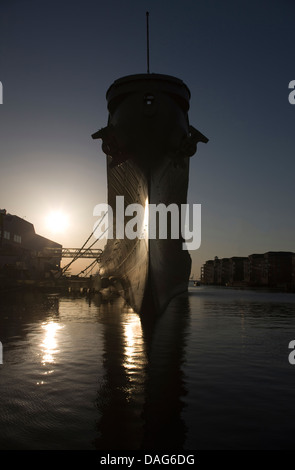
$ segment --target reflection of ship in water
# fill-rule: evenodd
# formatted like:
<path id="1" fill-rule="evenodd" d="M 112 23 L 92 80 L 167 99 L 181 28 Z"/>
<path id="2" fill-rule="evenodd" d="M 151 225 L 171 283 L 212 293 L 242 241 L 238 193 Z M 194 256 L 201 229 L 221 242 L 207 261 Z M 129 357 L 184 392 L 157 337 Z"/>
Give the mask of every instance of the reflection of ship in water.
<path id="1" fill-rule="evenodd" d="M 156 324 L 148 349 L 148 357 L 147 378 L 145 386 L 146 397 L 144 407 L 145 428 L 143 444 L 143 448 L 150 449 L 181 449 L 185 446 L 186 427 L 181 415 L 184 404 L 182 399 L 186 394 L 185 380 L 182 366 L 184 359 L 187 331 L 190 318 L 190 313 L 188 295 L 184 294 L 174 298 Z"/>
<path id="2" fill-rule="evenodd" d="M 99 433 L 95 443 L 97 449 L 111 449 L 116 450 L 125 449 L 184 449 L 186 430 L 181 414 L 184 405 L 182 399 L 186 392 L 182 368 L 186 335 L 189 319 L 188 295 L 184 294 L 173 299 L 163 315 L 158 318 L 153 329 L 143 323 L 138 315 L 126 307 L 120 298 L 114 300 L 114 304 L 100 305 L 100 321 L 104 327 L 104 363 L 105 373 L 104 380 L 98 391 L 96 404 L 100 414 L 97 426 Z"/>

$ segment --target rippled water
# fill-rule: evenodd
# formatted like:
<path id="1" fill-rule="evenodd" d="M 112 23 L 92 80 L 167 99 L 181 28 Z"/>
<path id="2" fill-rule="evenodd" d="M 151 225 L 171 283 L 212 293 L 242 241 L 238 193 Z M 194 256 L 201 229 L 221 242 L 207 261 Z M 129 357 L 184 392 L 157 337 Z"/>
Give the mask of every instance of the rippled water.
<path id="1" fill-rule="evenodd" d="M 3 345 L 3 363 L 0 367 L 0 449 L 164 449 L 289 449 L 295 446 L 295 402 L 293 397 L 295 384 L 295 366 L 288 363 L 289 342 L 295 338 L 295 294 L 290 294 L 203 287 L 191 287 L 188 296 L 181 296 L 174 300 L 165 313 L 154 326 L 140 320 L 138 315 L 126 307 L 121 299 L 114 299 L 112 303 L 101 303 L 99 296 L 91 298 L 29 292 L 9 295 L 0 299 L 0 340 Z"/>

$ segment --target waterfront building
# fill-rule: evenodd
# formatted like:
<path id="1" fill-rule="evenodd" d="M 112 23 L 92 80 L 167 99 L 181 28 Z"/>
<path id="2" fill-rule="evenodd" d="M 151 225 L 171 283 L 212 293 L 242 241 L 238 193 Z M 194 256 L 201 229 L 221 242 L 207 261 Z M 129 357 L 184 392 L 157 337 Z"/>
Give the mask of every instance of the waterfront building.
<path id="1" fill-rule="evenodd" d="M 261 286 L 265 285 L 264 282 L 264 277 L 265 263 L 264 254 L 250 254 L 248 258 L 247 262 L 244 262 L 244 280 L 247 286 Z"/>
<path id="2" fill-rule="evenodd" d="M 34 225 L 31 223 L 15 215 L 8 214 L 5 209 L 0 211 L 0 278 L 4 279 L 25 280 L 34 280 L 49 279 L 60 271 L 60 265 L 62 254 L 62 245 L 50 240 L 35 233 Z"/>
<path id="3" fill-rule="evenodd" d="M 201 275 L 201 282 L 205 284 L 212 285 L 214 285 L 214 260 L 209 260 L 207 261 L 206 261 L 202 268 Z"/>
<path id="4" fill-rule="evenodd" d="M 228 258 L 223 258 L 221 259 L 220 259 L 218 264 L 217 267 L 217 284 L 220 285 L 225 285 L 229 282 L 230 270 L 230 259 Z"/>
<path id="5" fill-rule="evenodd" d="M 244 273 L 245 271 L 245 262 L 249 259 L 246 257 L 233 257 L 229 259 L 229 266 L 228 281 L 229 285 L 237 286 L 244 285 L 245 283 Z"/>
<path id="6" fill-rule="evenodd" d="M 264 261 L 263 280 L 263 284 L 272 287 L 282 287 L 290 289 L 292 285 L 293 254 L 292 252 L 268 252 L 264 254 Z"/>
<path id="7" fill-rule="evenodd" d="M 238 257 L 224 258 L 220 259 L 217 257 L 213 260 L 206 261 L 201 270 L 201 279 L 202 283 L 210 285 L 245 286 L 254 287 L 259 287 L 282 288 L 286 290 L 295 290 L 295 253 L 279 251 L 280 252 L 269 252 L 261 254 L 252 254 L 247 257 Z"/>

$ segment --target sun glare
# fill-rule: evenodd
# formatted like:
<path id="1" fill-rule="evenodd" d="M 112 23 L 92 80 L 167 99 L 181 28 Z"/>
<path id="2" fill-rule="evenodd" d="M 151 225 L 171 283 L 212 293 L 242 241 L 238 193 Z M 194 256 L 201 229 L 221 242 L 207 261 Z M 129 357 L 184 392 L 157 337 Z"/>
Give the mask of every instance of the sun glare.
<path id="1" fill-rule="evenodd" d="M 61 233 L 65 231 L 68 227 L 69 223 L 68 216 L 64 213 L 61 211 L 52 211 L 46 218 L 46 225 L 48 229 L 52 232 L 57 233 Z"/>

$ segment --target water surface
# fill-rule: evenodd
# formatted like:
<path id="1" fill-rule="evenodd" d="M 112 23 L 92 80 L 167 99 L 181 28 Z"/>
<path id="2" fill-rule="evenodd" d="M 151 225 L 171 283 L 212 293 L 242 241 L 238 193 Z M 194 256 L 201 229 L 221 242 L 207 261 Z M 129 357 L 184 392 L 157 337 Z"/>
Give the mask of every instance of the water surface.
<path id="1" fill-rule="evenodd" d="M 295 367 L 288 362 L 289 342 L 295 338 L 295 295 L 291 294 L 207 287 L 191 287 L 189 293 L 174 300 L 154 327 L 144 321 L 118 298 L 104 304 L 98 296 L 90 298 L 52 293 L 21 292 L 2 296 L 0 303 L 0 340 L 3 345 L 3 363 L 0 367 L 0 449 L 160 449 L 164 450 L 241 449 L 293 449 L 295 444 L 295 406 L 293 396 L 295 384 Z"/>

